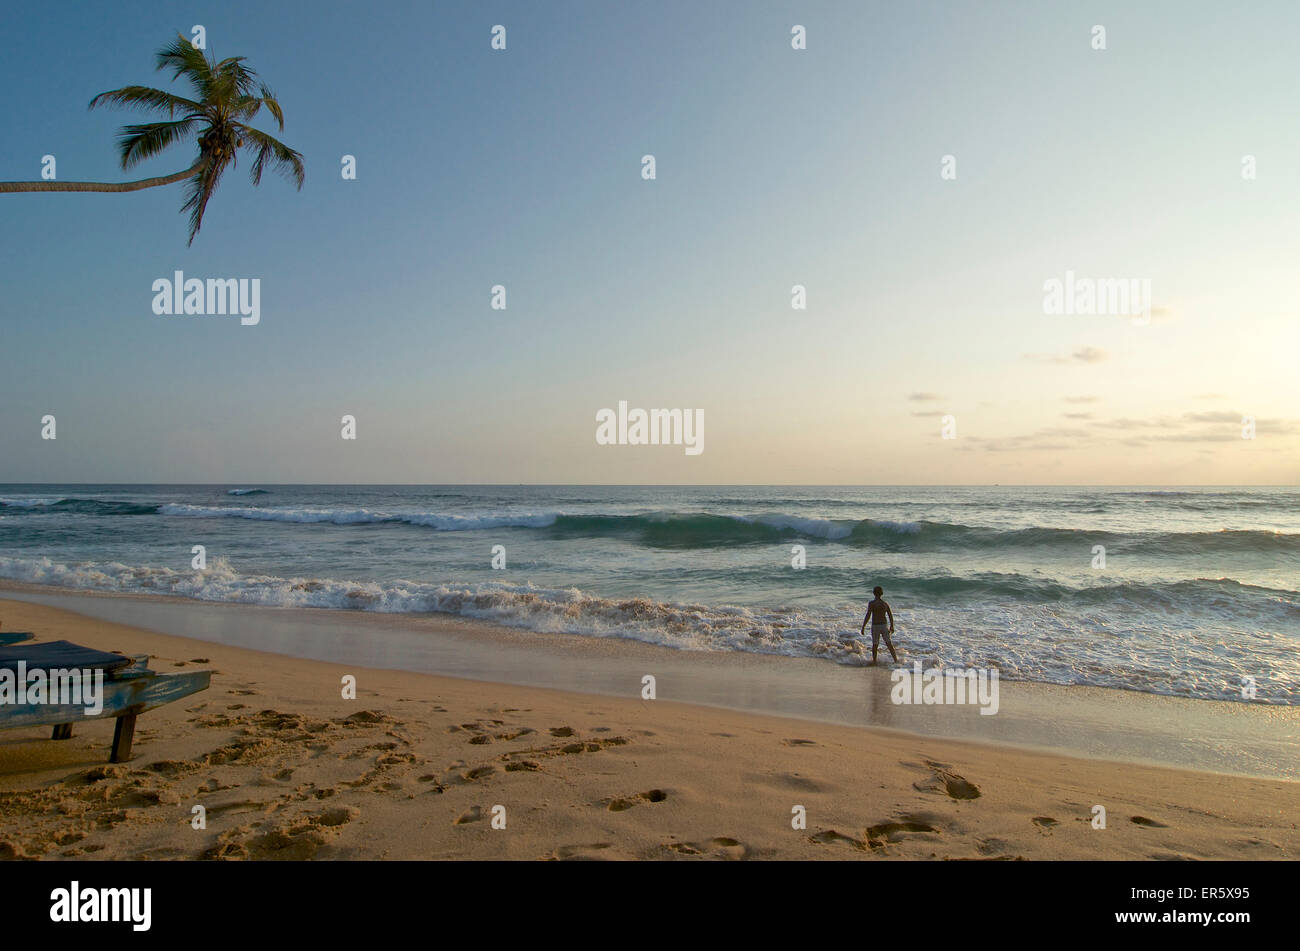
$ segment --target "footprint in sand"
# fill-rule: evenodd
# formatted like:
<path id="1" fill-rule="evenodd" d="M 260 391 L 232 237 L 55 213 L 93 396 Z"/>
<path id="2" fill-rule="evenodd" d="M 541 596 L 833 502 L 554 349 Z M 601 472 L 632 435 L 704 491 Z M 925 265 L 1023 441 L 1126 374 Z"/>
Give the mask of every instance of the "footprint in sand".
<path id="1" fill-rule="evenodd" d="M 361 814 L 355 807 L 341 806 L 328 809 L 315 815 L 309 815 L 287 820 L 260 834 L 252 835 L 253 830 L 261 827 L 262 823 L 256 822 L 244 827 L 237 827 L 219 836 L 216 844 L 204 852 L 201 857 L 207 859 L 268 859 L 299 860 L 311 858 L 347 824 Z"/>
<path id="2" fill-rule="evenodd" d="M 586 752 L 597 752 L 611 745 L 623 745 L 627 742 L 625 738 L 616 736 L 598 741 L 579 742 L 566 745 L 560 748 L 559 753 L 568 755 Z"/>
<path id="3" fill-rule="evenodd" d="M 417 778 L 417 782 L 431 784 L 429 791 L 432 794 L 441 794 L 446 791 L 447 786 L 437 780 L 437 776 L 433 774 L 425 774 Z"/>
<path id="4" fill-rule="evenodd" d="M 685 843 L 668 843 L 665 847 L 672 851 L 682 855 L 711 857 L 727 860 L 744 860 L 750 853 L 749 847 L 734 838 L 723 836 L 717 836 L 703 842 Z"/>
<path id="5" fill-rule="evenodd" d="M 859 840 L 830 829 L 819 832 L 809 836 L 809 840 L 816 844 L 841 844 L 859 850 L 865 850 L 867 847 L 865 843 Z"/>
<path id="6" fill-rule="evenodd" d="M 933 774 L 927 779 L 913 783 L 913 789 L 924 792 L 943 792 L 954 800 L 970 800 L 978 798 L 982 795 L 979 787 L 952 771 L 949 765 L 926 760 L 926 766 L 933 770 Z M 918 768 L 915 764 L 901 763 L 901 765 Z"/>
<path id="7" fill-rule="evenodd" d="M 654 789 L 629 797 L 615 797 L 601 800 L 600 803 L 606 805 L 607 810 L 613 812 L 626 811 L 641 802 L 657 803 L 665 801 L 668 797 L 667 793 L 660 789 Z"/>
<path id="8" fill-rule="evenodd" d="M 455 820 L 453 824 L 460 825 L 476 822 L 482 820 L 482 811 L 480 806 L 473 806 Z"/>
<path id="9" fill-rule="evenodd" d="M 1007 841 L 993 837 L 989 838 L 976 840 L 976 849 L 983 857 L 1002 858 L 1007 859 L 1013 857 L 1005 853 L 1012 846 Z"/>
<path id="10" fill-rule="evenodd" d="M 916 834 L 939 834 L 939 829 L 925 821 L 926 817 L 905 815 L 899 817 L 899 821 L 878 824 L 867 829 L 866 834 L 867 845 L 873 849 L 878 849 L 890 844 L 901 842 Z"/>
<path id="11" fill-rule="evenodd" d="M 552 737 L 571 737 L 575 735 L 575 732 L 572 727 L 565 726 L 550 728 L 549 732 Z"/>
<path id="12" fill-rule="evenodd" d="M 574 845 L 562 846 L 553 851 L 548 858 L 552 860 L 599 860 L 607 857 L 600 854 L 603 850 L 607 850 L 611 847 L 610 843 L 599 842 L 586 845 Z"/>
<path id="13" fill-rule="evenodd" d="M 566 744 L 562 746 L 542 747 L 532 747 L 503 753 L 497 757 L 498 761 L 505 763 L 505 768 L 509 771 L 524 769 L 538 769 L 536 762 L 527 760 L 521 761 L 513 758 L 528 755 L 549 758 L 557 756 L 599 752 L 609 747 L 626 745 L 630 742 L 625 736 L 617 735 L 592 741 L 583 741 Z"/>
<path id="14" fill-rule="evenodd" d="M 1129 819 L 1133 823 L 1142 826 L 1157 828 L 1169 828 L 1166 824 L 1160 822 L 1143 816 L 1134 816 Z"/>
<path id="15" fill-rule="evenodd" d="M 784 745 L 793 747 L 817 745 L 815 740 L 796 738 L 790 738 L 782 741 Z"/>
<path id="16" fill-rule="evenodd" d="M 1058 821 L 1053 818 L 1044 816 L 1033 817 L 1032 821 L 1040 830 L 1045 831 L 1050 829 L 1058 824 Z"/>
<path id="17" fill-rule="evenodd" d="M 207 816 L 212 817 L 222 815 L 228 812 L 252 812 L 259 813 L 265 811 L 266 806 L 264 802 L 253 800 L 239 800 L 223 803 L 207 803 L 205 807 Z"/>
<path id="18" fill-rule="evenodd" d="M 505 731 L 494 734 L 496 740 L 511 741 L 536 732 L 536 730 L 530 727 L 521 727 L 512 731 L 508 729 Z"/>

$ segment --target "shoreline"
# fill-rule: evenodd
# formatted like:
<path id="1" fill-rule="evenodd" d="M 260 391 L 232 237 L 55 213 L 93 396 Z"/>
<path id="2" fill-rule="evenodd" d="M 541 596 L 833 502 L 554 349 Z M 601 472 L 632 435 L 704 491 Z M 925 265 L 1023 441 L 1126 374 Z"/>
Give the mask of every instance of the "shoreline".
<path id="1" fill-rule="evenodd" d="M 165 634 L 312 661 L 443 676 L 482 683 L 563 690 L 588 695 L 639 700 L 643 675 L 655 676 L 658 699 L 742 712 L 1121 763 L 1154 764 L 1209 773 L 1289 780 L 1300 780 L 1300 710 L 1288 707 L 1193 699 L 1095 687 L 1002 681 L 999 714 L 983 717 L 974 706 L 902 706 L 891 703 L 889 669 L 840 665 L 823 660 L 758 654 L 683 651 L 628 639 L 541 633 L 450 615 L 387 614 L 333 609 L 268 607 L 148 595 L 68 589 L 0 580 L 0 596 L 75 611 L 92 618 Z"/>
<path id="2" fill-rule="evenodd" d="M 48 727 L 0 731 L 0 858 L 87 859 L 1023 859 L 1293 859 L 1300 855 L 1294 783 L 1084 759 L 879 729 L 747 713 L 661 699 L 650 701 L 307 660 L 135 628 L 8 597 L 0 599 L 4 630 L 33 630 L 41 640 L 66 639 L 97 648 L 152 654 L 150 666 L 163 673 L 202 666 L 213 671 L 211 688 L 143 715 L 132 760 L 108 765 L 109 721 L 78 723 L 70 741 L 51 741 Z M 357 698 L 341 697 L 342 675 L 357 677 Z M 1098 804 L 1107 810 L 1104 830 L 1092 821 Z M 206 825 L 195 830 L 191 817 L 201 805 Z"/>

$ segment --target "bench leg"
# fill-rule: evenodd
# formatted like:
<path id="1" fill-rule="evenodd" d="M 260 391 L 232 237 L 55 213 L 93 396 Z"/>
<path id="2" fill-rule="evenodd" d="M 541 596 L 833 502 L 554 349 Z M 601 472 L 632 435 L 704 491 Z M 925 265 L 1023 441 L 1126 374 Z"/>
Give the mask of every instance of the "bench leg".
<path id="1" fill-rule="evenodd" d="M 58 724 L 53 727 L 52 740 L 64 740 L 72 738 L 73 723 Z"/>
<path id="2" fill-rule="evenodd" d="M 115 763 L 123 762 L 130 758 L 136 720 L 136 713 L 127 713 L 116 718 L 114 736 L 110 762 Z"/>

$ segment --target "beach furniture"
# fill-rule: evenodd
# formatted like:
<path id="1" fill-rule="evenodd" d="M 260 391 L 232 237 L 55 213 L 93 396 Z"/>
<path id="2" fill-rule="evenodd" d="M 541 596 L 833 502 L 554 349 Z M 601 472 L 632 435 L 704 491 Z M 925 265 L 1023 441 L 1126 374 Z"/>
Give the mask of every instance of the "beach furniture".
<path id="1" fill-rule="evenodd" d="M 53 726 L 52 740 L 71 738 L 74 724 L 80 720 L 116 718 L 110 762 L 119 763 L 130 758 L 136 720 L 140 714 L 210 687 L 211 671 L 205 670 L 173 674 L 160 674 L 147 667 L 148 655 L 127 656 L 95 650 L 65 641 L 27 643 L 33 635 L 15 632 L 0 635 L 0 677 L 7 669 L 14 680 L 22 669 L 29 681 L 34 671 L 44 671 L 48 679 L 51 671 L 80 671 L 83 678 L 95 676 L 94 671 L 103 671 L 102 708 L 90 714 L 85 703 L 17 702 L 0 703 L 0 729 L 46 725 Z"/>

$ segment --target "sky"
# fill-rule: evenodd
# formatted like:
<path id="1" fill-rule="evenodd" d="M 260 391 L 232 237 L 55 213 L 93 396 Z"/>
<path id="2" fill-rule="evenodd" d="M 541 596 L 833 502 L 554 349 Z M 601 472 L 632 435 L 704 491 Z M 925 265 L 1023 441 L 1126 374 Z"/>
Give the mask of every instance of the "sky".
<path id="1" fill-rule="evenodd" d="M 1294 54 L 1300 4 L 954 2 L 500 2 L 175 4 L 17 4 L 6 13 L 0 76 L 5 88 L 0 180 L 35 180 L 51 154 L 60 180 L 122 181 L 185 169 L 197 154 L 192 140 L 128 172 L 117 164 L 116 131 L 151 115 L 86 106 L 94 94 L 132 83 L 174 88 L 154 67 L 155 51 L 200 23 L 213 56 L 245 55 L 285 109 L 283 133 L 264 112 L 255 122 L 305 155 L 303 190 L 270 175 L 253 188 L 246 159 L 224 179 L 190 248 L 180 184 L 125 194 L 0 194 L 0 482 L 970 484 L 1294 484 L 1300 476 L 1300 287 L 1300 80 Z M 154 314 L 154 280 L 186 277 L 259 279 L 261 321 Z M 596 414 L 619 405 L 702 411 L 704 448 L 598 444 Z M 1150 281 L 1151 316 L 1044 313 L 1045 282 L 1075 278 Z M 343 415 L 356 417 L 356 440 L 341 439 Z M 342 155 L 356 156 L 356 180 L 342 178 Z M 493 286 L 506 288 L 506 309 L 492 309 Z M 495 25 L 506 27 L 506 49 L 491 48 Z M 56 439 L 42 439 L 44 416 L 56 417 Z M 795 25 L 806 28 L 806 49 L 791 48 Z M 792 307 L 794 286 L 806 288 L 806 310 Z M 643 155 L 655 156 L 655 179 L 643 178 Z"/>

